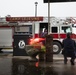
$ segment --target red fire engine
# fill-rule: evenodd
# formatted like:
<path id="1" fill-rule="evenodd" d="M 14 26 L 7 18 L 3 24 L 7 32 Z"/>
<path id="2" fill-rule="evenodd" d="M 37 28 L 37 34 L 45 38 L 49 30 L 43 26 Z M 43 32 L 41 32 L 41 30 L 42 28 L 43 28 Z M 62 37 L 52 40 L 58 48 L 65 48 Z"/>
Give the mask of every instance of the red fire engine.
<path id="1" fill-rule="evenodd" d="M 55 54 L 60 53 L 60 52 L 62 48 L 62 41 L 65 37 L 66 39 L 66 33 L 72 33 L 72 37 L 71 35 L 72 39 L 76 40 L 76 26 L 73 22 L 73 18 L 62 18 L 50 17 L 50 27 L 49 25 L 50 29 L 49 27 L 50 31 L 50 32 L 47 33 L 51 33 L 49 34 L 53 36 L 53 51 Z M 19 30 L 20 31 L 20 29 L 17 28 L 24 26 L 29 25 L 33 26 L 29 29 L 33 32 L 31 32 L 32 38 L 37 39 L 35 38 L 40 38 L 41 31 L 42 32 L 44 32 L 45 28 L 48 32 L 48 17 L 6 17 L 6 21 L 10 23 L 9 24 L 10 26 L 13 22 L 14 26 L 16 25 L 14 23 L 18 24 L 16 26 L 18 31 Z M 24 27 L 23 28 L 24 30 Z M 22 28 L 21 30 L 22 31 Z"/>

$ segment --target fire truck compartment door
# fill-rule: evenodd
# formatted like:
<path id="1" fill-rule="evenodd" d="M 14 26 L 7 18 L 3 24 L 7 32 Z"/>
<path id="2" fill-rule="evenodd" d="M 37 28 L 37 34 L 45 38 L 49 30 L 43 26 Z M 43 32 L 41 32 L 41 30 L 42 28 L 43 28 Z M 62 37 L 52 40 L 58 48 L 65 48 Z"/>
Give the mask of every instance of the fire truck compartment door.
<path id="1" fill-rule="evenodd" d="M 0 28 L 0 46 L 6 47 L 7 46 L 12 46 L 12 40 L 13 42 L 12 34 L 13 36 L 12 28 Z"/>

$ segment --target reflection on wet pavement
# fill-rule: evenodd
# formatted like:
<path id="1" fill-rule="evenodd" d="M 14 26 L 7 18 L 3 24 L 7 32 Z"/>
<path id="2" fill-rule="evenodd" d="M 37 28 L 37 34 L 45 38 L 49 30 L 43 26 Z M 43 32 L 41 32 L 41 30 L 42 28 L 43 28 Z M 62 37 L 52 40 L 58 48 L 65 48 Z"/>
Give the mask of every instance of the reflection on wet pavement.
<path id="1" fill-rule="evenodd" d="M 38 65 L 38 62 L 30 62 L 27 60 L 21 59 L 23 60 L 19 59 L 12 59 L 13 66 L 12 64 L 13 68 L 12 66 L 12 75 L 53 75 L 53 74 L 54 73 L 52 69 L 54 68 L 48 67 L 47 68 L 45 67 L 36 66 Z M 58 74 L 54 74 L 55 75 L 56 75 Z"/>
<path id="2" fill-rule="evenodd" d="M 15 58 L 8 58 L 4 57 L 6 58 L 0 58 L 0 75 L 76 75 L 76 64 L 75 66 L 71 66 L 69 62 L 68 65 L 64 65 L 63 62 L 64 61 L 58 61 L 51 63 L 52 62 L 45 63 L 47 62 L 32 62 L 27 59 Z"/>

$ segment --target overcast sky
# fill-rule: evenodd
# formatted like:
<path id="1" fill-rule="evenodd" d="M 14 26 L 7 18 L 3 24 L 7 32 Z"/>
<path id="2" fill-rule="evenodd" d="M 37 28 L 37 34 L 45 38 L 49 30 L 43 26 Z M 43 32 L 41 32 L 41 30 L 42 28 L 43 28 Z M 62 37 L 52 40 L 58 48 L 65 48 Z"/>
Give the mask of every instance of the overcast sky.
<path id="1" fill-rule="evenodd" d="M 11 15 L 13 17 L 17 16 L 18 17 L 22 16 L 20 17 L 24 16 L 22 17 L 31 16 L 35 16 L 35 2 L 38 2 L 37 9 L 37 16 L 48 16 L 48 4 L 47 3 L 43 3 L 43 0 L 0 0 L 0 16 L 3 17 L 8 16 L 6 15 Z M 50 3 L 50 16 L 61 17 L 76 17 L 76 2 L 65 2 L 67 3 L 63 2 L 65 3 Z"/>

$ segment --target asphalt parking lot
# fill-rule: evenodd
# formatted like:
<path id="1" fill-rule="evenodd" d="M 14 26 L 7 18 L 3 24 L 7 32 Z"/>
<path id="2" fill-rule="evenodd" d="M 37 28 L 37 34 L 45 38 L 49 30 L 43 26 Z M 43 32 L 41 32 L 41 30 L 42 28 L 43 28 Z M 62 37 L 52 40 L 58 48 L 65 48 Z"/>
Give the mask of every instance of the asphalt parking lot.
<path id="1" fill-rule="evenodd" d="M 53 62 L 49 62 L 43 61 L 42 62 L 38 61 L 28 61 L 32 59 L 28 56 L 15 56 L 11 55 L 14 53 L 10 52 L 3 52 L 5 53 L 0 53 L 0 75 L 76 75 L 76 64 L 75 65 L 71 65 L 69 60 L 71 59 L 69 57 L 68 60 L 68 64 L 65 65 L 63 62 L 63 56 L 61 54 L 55 55 L 53 55 Z M 76 61 L 74 62 L 76 63 Z"/>

